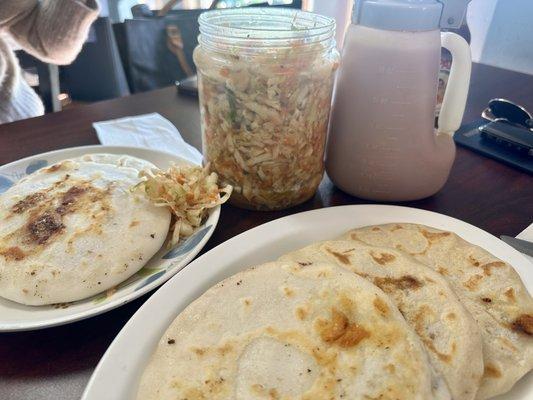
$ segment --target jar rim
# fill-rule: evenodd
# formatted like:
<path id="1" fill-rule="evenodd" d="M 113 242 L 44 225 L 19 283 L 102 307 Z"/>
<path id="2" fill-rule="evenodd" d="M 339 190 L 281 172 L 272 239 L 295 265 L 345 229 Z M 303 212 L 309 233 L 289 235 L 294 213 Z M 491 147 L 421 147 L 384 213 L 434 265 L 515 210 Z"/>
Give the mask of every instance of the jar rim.
<path id="1" fill-rule="evenodd" d="M 200 30 L 200 36 L 207 37 L 212 41 L 227 43 L 235 40 L 240 46 L 271 47 L 286 46 L 295 42 L 309 44 L 333 39 L 335 32 L 335 20 L 329 17 L 309 12 L 299 10 L 284 8 L 250 7 L 252 8 L 238 8 L 209 11 L 201 14 L 199 18 Z"/>

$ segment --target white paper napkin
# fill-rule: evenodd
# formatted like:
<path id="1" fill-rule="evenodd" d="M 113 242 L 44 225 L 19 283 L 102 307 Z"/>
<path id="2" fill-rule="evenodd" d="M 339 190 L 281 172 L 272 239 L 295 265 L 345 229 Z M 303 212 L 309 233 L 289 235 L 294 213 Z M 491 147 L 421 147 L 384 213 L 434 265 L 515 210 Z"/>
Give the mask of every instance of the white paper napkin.
<path id="1" fill-rule="evenodd" d="M 196 164 L 202 164 L 202 155 L 197 149 L 185 142 L 176 127 L 169 121 L 157 113 L 147 114 L 93 123 L 95 129 L 100 142 L 104 145 L 127 146 L 148 148 L 172 153 L 182 157 Z"/>
<path id="2" fill-rule="evenodd" d="M 519 234 L 515 237 L 532 242 L 533 242 L 533 223 L 529 226 Z M 530 256 L 523 253 L 522 254 L 533 263 L 533 257 Z"/>

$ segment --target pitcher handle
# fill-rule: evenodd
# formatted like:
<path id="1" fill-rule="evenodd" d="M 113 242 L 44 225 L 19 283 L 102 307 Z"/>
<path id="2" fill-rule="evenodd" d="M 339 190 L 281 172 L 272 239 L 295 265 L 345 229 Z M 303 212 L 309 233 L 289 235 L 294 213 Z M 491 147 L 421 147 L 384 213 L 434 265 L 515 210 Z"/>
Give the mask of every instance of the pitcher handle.
<path id="1" fill-rule="evenodd" d="M 449 50 L 452 56 L 452 61 L 450 73 L 439 116 L 438 123 L 438 133 L 443 133 L 452 136 L 460 127 L 464 113 L 469 88 L 472 62 L 471 59 L 471 53 L 469 45 L 464 38 L 454 33 L 444 31 L 441 35 L 441 42 L 443 47 Z"/>

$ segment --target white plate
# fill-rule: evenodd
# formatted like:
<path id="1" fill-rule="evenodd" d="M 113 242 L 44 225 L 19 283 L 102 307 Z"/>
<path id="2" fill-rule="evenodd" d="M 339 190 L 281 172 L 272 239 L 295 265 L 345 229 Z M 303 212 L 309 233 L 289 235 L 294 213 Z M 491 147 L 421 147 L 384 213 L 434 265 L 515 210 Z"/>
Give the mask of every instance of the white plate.
<path id="1" fill-rule="evenodd" d="M 68 323 L 97 315 L 132 301 L 163 283 L 185 266 L 203 247 L 212 234 L 218 222 L 220 211 L 220 206 L 212 209 L 206 222 L 191 236 L 170 251 L 162 248 L 157 254 L 152 257 L 142 269 L 127 280 L 118 285 L 115 290 L 109 290 L 100 294 L 87 299 L 75 302 L 48 306 L 26 306 L 0 298 L 0 332 L 39 329 Z M 161 168 L 166 168 L 173 162 L 177 164 L 190 164 L 190 162 L 171 154 L 144 148 L 95 145 L 64 149 L 41 154 L 16 161 L 0 167 L 0 193 L 4 192 L 15 182 L 27 175 L 43 167 L 65 159 L 81 156 L 85 154 L 98 153 L 126 154 L 149 161 Z"/>
<path id="2" fill-rule="evenodd" d="M 419 223 L 455 232 L 465 239 L 484 248 L 514 266 L 531 292 L 533 288 L 533 267 L 525 257 L 500 240 L 480 229 L 464 222 L 444 215 L 412 208 L 378 205 L 355 205 L 327 208 L 292 215 L 259 226 L 232 238 L 198 258 L 161 288 L 136 312 L 114 340 L 96 368 L 81 400 L 119 399 L 135 399 L 138 381 L 161 336 L 172 321 L 187 305 L 216 283 L 233 274 L 255 264 L 273 260 L 285 253 L 317 241 L 332 239 L 352 228 L 375 224 L 398 222 Z M 533 375 L 531 373 L 513 388 L 513 392 L 499 399 L 530 400 L 533 389 Z"/>

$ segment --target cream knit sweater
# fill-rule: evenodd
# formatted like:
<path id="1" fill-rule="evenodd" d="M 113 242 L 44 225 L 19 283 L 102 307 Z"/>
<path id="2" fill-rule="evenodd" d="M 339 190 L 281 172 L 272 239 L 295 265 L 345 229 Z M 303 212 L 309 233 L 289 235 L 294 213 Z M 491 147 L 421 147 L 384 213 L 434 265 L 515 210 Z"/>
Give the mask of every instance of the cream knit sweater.
<path id="1" fill-rule="evenodd" d="M 56 64 L 70 64 L 79 52 L 87 35 L 91 23 L 95 20 L 99 12 L 97 0 L 0 0 L 0 124 L 44 114 L 44 108 L 40 99 L 22 77 L 18 61 L 16 57 L 5 38 L 6 34 L 16 41 L 22 49 L 43 61 Z"/>

